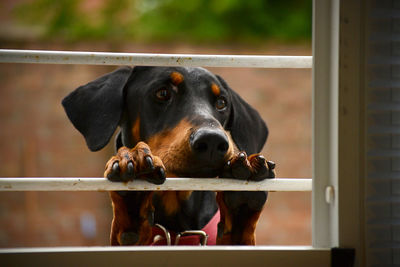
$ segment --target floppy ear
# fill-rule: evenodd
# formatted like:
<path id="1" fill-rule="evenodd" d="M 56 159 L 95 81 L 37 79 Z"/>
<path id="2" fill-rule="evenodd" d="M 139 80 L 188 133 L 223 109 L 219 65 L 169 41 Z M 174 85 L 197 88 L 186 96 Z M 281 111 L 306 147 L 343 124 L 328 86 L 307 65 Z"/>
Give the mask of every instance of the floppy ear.
<path id="1" fill-rule="evenodd" d="M 85 138 L 87 145 L 91 151 L 97 151 L 104 147 L 109 141 L 117 127 L 121 118 L 123 107 L 124 88 L 131 74 L 133 69 L 129 67 L 123 67 L 105 75 L 76 89 L 63 99 L 62 104 L 70 120 L 78 131 L 82 133 Z"/>
<path id="2" fill-rule="evenodd" d="M 248 155 L 260 152 L 266 142 L 268 135 L 268 129 L 265 123 L 257 111 L 253 108 L 235 92 L 233 91 L 221 77 L 217 75 L 217 77 L 220 82 L 228 91 L 231 97 L 231 108 L 229 120 L 226 128 L 229 130 L 234 141 L 240 150 L 244 150 Z"/>

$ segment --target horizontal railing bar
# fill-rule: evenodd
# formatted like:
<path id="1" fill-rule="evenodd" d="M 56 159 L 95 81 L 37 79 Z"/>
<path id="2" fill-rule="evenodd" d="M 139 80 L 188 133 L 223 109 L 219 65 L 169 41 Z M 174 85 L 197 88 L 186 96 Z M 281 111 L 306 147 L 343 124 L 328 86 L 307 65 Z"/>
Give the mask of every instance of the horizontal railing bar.
<path id="1" fill-rule="evenodd" d="M 122 53 L 100 52 L 57 51 L 35 50 L 22 50 L 0 49 L 0 63 L 32 63 L 55 64 L 74 64 L 97 65 L 124 65 L 147 66 L 178 66 L 201 67 L 241 67 L 264 68 L 312 68 L 312 56 L 273 56 L 239 55 L 218 55 L 196 54 L 166 54 L 144 53 Z"/>
<path id="2" fill-rule="evenodd" d="M 19 254 L 20 253 L 51 253 L 74 252 L 114 252 L 112 251 L 120 252 L 125 251 L 129 252 L 138 251 L 186 251 L 190 250 L 197 251 L 222 251 L 226 250 L 237 251 L 289 251 L 293 250 L 296 251 L 330 251 L 330 248 L 315 248 L 311 246 L 302 245 L 284 246 L 269 246 L 262 245 L 258 246 L 189 246 L 162 246 L 164 247 L 156 246 L 92 246 L 88 247 L 83 246 L 71 247 L 33 247 L 11 248 L 0 248 L 0 254 L 13 253 Z"/>
<path id="3" fill-rule="evenodd" d="M 111 182 L 104 178 L 65 178 L 51 177 L 41 178 L 31 177 L 25 178 L 0 178 L 0 191 L 123 191 L 127 190 L 136 191 L 201 191 L 205 190 L 214 191 L 312 191 L 312 179 L 293 179 L 283 178 L 269 179 L 258 182 L 232 179 L 208 178 L 167 178 L 164 184 L 160 185 L 156 185 L 143 180 L 137 180 L 126 183 L 116 182 Z"/>
<path id="4" fill-rule="evenodd" d="M 65 247 L 43 248 L 22 248 L 0 249 L 0 256 L 4 266 L 55 266 L 59 267 L 66 266 L 118 266 L 135 265 L 135 263 L 143 263 L 147 266 L 261 266 L 329 266 L 331 257 L 331 248 L 314 248 L 310 246 L 169 246 L 116 246 L 114 247 Z"/>

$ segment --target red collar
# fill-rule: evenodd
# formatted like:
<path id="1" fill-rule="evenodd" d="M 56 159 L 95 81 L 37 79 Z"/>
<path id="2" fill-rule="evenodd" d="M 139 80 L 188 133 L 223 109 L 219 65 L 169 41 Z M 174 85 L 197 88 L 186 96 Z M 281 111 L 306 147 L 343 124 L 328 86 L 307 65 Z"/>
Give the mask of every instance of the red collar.
<path id="1" fill-rule="evenodd" d="M 216 245 L 217 227 L 220 220 L 220 212 L 218 209 L 216 213 L 210 220 L 201 230 L 205 232 L 208 236 L 207 245 Z M 201 241 L 201 235 L 184 235 L 179 238 L 179 245 L 199 245 Z M 157 235 L 161 236 L 161 239 L 150 244 L 151 245 L 167 245 L 167 240 L 166 240 L 164 231 L 160 228 L 155 225 L 152 229 L 152 241 Z M 167 231 L 170 233 L 171 240 L 171 244 L 174 245 L 176 240 L 177 234 L 171 231 Z"/>

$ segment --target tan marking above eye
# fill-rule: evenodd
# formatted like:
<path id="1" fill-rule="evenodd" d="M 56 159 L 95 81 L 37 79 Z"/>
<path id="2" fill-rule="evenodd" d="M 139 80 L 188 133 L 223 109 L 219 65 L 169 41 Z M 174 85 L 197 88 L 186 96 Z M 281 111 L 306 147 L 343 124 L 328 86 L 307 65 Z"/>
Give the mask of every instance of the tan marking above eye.
<path id="1" fill-rule="evenodd" d="M 171 80 L 172 83 L 177 86 L 178 85 L 183 82 L 184 78 L 182 74 L 178 72 L 175 71 L 170 74 Z"/>
<path id="2" fill-rule="evenodd" d="M 213 83 L 211 86 L 212 93 L 216 96 L 219 96 L 220 95 L 221 91 L 218 85 L 217 85 Z"/>

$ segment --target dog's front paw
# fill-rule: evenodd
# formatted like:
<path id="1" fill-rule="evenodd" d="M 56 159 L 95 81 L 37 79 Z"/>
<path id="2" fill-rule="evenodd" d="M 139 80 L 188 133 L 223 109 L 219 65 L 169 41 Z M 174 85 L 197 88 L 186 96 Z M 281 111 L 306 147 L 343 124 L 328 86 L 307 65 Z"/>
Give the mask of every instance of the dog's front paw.
<path id="1" fill-rule="evenodd" d="M 151 154 L 149 146 L 143 142 L 139 142 L 134 148 L 130 149 L 126 147 L 121 147 L 115 156 L 114 156 L 107 162 L 105 170 L 104 177 L 112 181 L 122 181 L 124 182 L 136 179 L 143 179 L 156 184 L 163 184 L 166 178 L 165 168 L 160 158 Z"/>
<path id="2" fill-rule="evenodd" d="M 227 162 L 224 167 L 222 175 L 219 177 L 224 178 L 233 178 L 238 179 L 258 181 L 266 179 L 275 178 L 275 163 L 271 161 L 267 161 L 262 155 L 258 154 L 253 154 L 249 156 L 244 152 L 239 152 L 230 159 Z"/>

